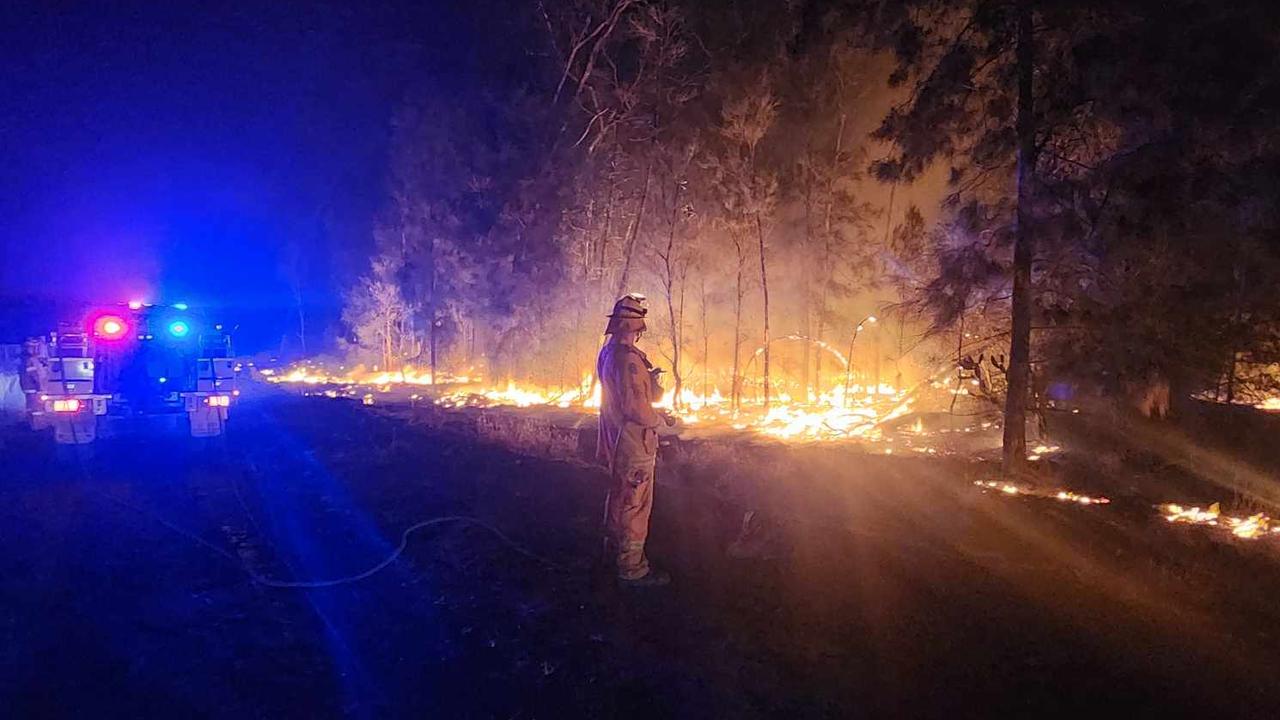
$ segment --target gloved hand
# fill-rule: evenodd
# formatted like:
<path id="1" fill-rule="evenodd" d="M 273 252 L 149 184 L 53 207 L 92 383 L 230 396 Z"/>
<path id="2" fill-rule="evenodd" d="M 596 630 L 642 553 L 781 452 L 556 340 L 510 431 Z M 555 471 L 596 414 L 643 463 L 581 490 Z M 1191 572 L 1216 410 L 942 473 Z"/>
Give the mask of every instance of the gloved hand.
<path id="1" fill-rule="evenodd" d="M 682 426 L 680 419 L 676 416 L 668 412 L 661 412 L 662 422 L 657 428 L 658 434 L 662 436 L 672 436 L 678 434 Z"/>

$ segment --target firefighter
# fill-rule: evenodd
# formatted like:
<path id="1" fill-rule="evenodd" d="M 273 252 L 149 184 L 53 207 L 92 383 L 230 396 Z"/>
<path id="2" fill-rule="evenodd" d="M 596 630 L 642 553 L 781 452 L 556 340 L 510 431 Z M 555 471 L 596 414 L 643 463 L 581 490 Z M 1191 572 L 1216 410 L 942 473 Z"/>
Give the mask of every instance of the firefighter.
<path id="1" fill-rule="evenodd" d="M 612 484 L 606 511 L 607 538 L 612 545 L 619 581 L 623 586 L 660 586 L 670 582 L 670 575 L 651 567 L 645 554 L 653 498 L 659 427 L 672 427 L 675 421 L 654 409 L 653 403 L 661 397 L 660 369 L 654 367 L 636 344 L 645 330 L 645 297 L 629 293 L 616 301 L 605 332 L 609 339 L 601 350 L 597 362 L 597 374 L 602 390 L 598 437 L 597 458 L 610 469 Z"/>
<path id="2" fill-rule="evenodd" d="M 27 410 L 33 412 L 43 410 L 43 402 L 40 398 L 40 392 L 45 386 L 48 373 L 47 351 L 41 341 L 33 338 L 24 342 L 22 349 L 23 368 L 20 378 L 20 386 L 26 397 Z"/>

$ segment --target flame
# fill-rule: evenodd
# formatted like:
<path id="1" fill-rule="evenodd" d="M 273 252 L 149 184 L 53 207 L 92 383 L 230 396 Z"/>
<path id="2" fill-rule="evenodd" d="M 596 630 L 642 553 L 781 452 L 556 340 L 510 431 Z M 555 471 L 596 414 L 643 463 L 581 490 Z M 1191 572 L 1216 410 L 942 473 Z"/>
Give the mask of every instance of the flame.
<path id="1" fill-rule="evenodd" d="M 1058 452 L 1062 449 L 1058 446 L 1049 446 L 1041 444 L 1033 448 L 1031 452 L 1026 458 L 1030 461 L 1037 461 L 1046 455 Z"/>
<path id="2" fill-rule="evenodd" d="M 562 391 L 552 391 L 542 388 L 518 385 L 511 381 L 501 388 L 480 388 L 457 391 L 446 394 L 436 400 L 436 404 L 445 407 L 476 407 L 513 406 L 517 407 L 550 406 L 565 408 L 576 406 L 589 407 L 599 407 L 600 390 L 597 385 L 590 395 L 581 388 L 591 388 L 590 378 L 586 378 L 581 386 Z"/>
<path id="3" fill-rule="evenodd" d="M 730 400 L 714 389 L 709 395 L 698 394 L 686 388 L 681 393 L 680 412 L 675 412 L 675 391 L 668 391 L 655 406 L 676 414 L 685 424 L 716 423 L 727 425 L 735 430 L 752 432 L 784 440 L 830 440 L 848 438 L 879 438 L 878 425 L 909 412 L 911 404 L 898 389 L 883 384 L 878 395 L 873 388 L 851 387 L 847 403 L 842 387 L 819 395 L 806 404 L 797 403 L 789 394 L 779 393 L 766 411 L 760 401 L 742 401 L 736 414 Z"/>
<path id="4" fill-rule="evenodd" d="M 910 412 L 912 403 L 903 391 L 884 383 L 877 387 L 852 385 L 846 398 L 843 386 L 809 399 L 809 403 L 800 403 L 784 392 L 775 396 L 766 412 L 761 401 L 743 399 L 736 413 L 729 399 L 717 388 L 703 394 L 684 387 L 677 403 L 674 390 L 668 390 L 655 407 L 675 415 L 686 425 L 719 424 L 733 429 L 791 441 L 831 440 L 851 438 L 878 439 L 881 434 L 877 426 Z M 600 404 L 600 386 L 587 374 L 574 387 L 556 389 L 511 381 L 496 387 L 477 382 L 472 375 L 440 375 L 436 378 L 446 391 L 433 401 L 438 405 L 450 408 L 507 406 L 520 407 L 598 408 Z M 369 371 L 359 367 L 334 373 L 315 366 L 304 365 L 267 378 L 271 382 L 316 385 L 371 386 L 383 394 L 398 385 L 431 385 L 431 373 L 407 366 L 396 372 Z M 918 433 L 923 433 L 923 426 L 917 423 Z"/>
<path id="5" fill-rule="evenodd" d="M 1045 498 L 1085 505 L 1091 505 L 1110 504 L 1110 499 L 1099 496 L 1091 496 L 1064 489 L 1054 490 L 1048 490 L 1026 486 L 1019 486 L 1011 483 L 991 480 L 985 481 L 974 481 L 974 485 L 986 490 L 995 490 L 1008 495 L 1036 497 Z"/>
<path id="6" fill-rule="evenodd" d="M 1231 404 L 1253 407 L 1264 412 L 1280 412 L 1280 395 L 1274 395 L 1260 396 L 1256 394 L 1249 394 L 1235 399 Z M 1228 402 L 1222 399 L 1213 391 L 1194 393 L 1192 397 L 1206 402 L 1224 404 Z"/>
<path id="7" fill-rule="evenodd" d="M 1222 515 L 1219 503 L 1213 503 L 1206 510 L 1199 507 L 1186 507 L 1171 503 L 1160 506 L 1165 520 L 1172 523 L 1183 523 L 1227 528 L 1237 537 L 1244 539 L 1256 539 L 1273 534 L 1280 534 L 1280 525 L 1263 512 L 1248 516 L 1236 516 Z"/>
<path id="8" fill-rule="evenodd" d="M 434 383 L 431 371 L 406 366 L 397 371 L 379 371 L 375 367 L 371 372 L 359 365 L 347 371 L 345 367 L 340 367 L 341 372 L 335 373 L 303 364 L 281 375 L 276 375 L 268 369 L 260 372 L 272 383 L 301 383 L 315 385 L 319 384 L 388 386 L 397 384 L 418 385 L 469 383 L 471 378 L 464 375 L 460 376 L 440 372 Z"/>
<path id="9" fill-rule="evenodd" d="M 1254 405 L 1257 409 L 1269 412 L 1280 412 L 1280 396 L 1271 396 Z"/>

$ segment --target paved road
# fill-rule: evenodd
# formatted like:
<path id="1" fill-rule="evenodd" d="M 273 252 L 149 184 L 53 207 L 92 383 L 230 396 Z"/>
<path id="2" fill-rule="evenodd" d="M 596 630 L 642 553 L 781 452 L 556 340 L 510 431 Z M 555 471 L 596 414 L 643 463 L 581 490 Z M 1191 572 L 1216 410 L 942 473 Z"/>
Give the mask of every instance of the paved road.
<path id="1" fill-rule="evenodd" d="M 1112 561 L 1114 547 L 1133 554 L 1128 529 L 1058 514 L 1041 528 L 1027 525 L 1041 509 L 903 484 L 851 501 L 901 508 L 902 513 L 843 532 L 804 523 L 786 525 L 786 558 L 734 562 L 723 553 L 739 515 L 692 488 L 671 488 L 659 494 L 653 555 L 675 571 L 677 585 L 657 593 L 623 594 L 594 568 L 604 480 L 591 469 L 524 458 L 419 429 L 341 401 L 270 397 L 242 405 L 225 442 L 198 442 L 171 433 L 115 438 L 79 454 L 18 432 L 0 454 L 0 703 L 10 717 L 644 717 L 1072 716 L 1121 709 L 1139 717 L 1193 711 L 1215 716 L 1273 716 L 1267 669 L 1279 666 L 1269 617 L 1214 611 L 1215 592 L 1178 592 L 1217 566 L 1248 593 L 1270 593 L 1275 582 L 1247 577 L 1269 561 L 1236 553 L 1200 561 L 1204 546 L 1175 549 L 1171 561 Z M 414 533 L 400 558 L 364 581 L 303 590 L 267 587 L 250 576 L 283 581 L 335 579 L 361 572 L 396 550 L 402 530 L 423 519 L 455 515 L 476 518 L 508 538 L 472 523 L 446 522 Z M 551 568 L 519 550 L 549 558 Z"/>

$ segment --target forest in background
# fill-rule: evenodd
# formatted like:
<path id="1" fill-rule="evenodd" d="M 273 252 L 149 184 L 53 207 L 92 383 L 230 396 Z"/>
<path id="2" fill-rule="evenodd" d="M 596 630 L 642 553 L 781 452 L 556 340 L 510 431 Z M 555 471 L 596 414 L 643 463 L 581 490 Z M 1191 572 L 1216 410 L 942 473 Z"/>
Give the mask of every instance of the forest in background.
<path id="1" fill-rule="evenodd" d="M 632 290 L 650 298 L 649 348 L 677 386 L 755 406 L 822 397 L 847 382 L 841 355 L 850 355 L 860 382 L 916 383 L 943 360 L 979 378 L 1006 415 L 1006 462 L 1025 457 L 1024 419 L 1062 382 L 1118 397 L 1166 382 L 1176 398 L 1200 392 L 1233 402 L 1274 392 L 1280 343 L 1280 163 L 1274 119 L 1280 109 L 1279 13 L 1272 3 L 923 0 L 831 3 L 650 0 L 476 2 L 469 17 L 493 42 L 472 49 L 448 92 L 414 92 L 395 116 L 386 201 L 367 270 L 345 298 L 346 350 L 370 364 L 575 386 L 590 371 L 613 298 Z"/>

